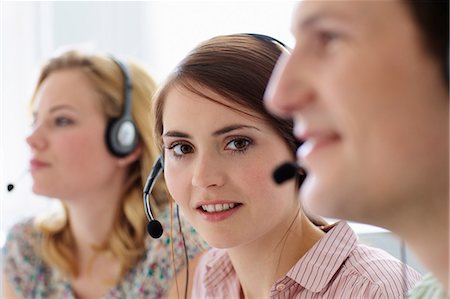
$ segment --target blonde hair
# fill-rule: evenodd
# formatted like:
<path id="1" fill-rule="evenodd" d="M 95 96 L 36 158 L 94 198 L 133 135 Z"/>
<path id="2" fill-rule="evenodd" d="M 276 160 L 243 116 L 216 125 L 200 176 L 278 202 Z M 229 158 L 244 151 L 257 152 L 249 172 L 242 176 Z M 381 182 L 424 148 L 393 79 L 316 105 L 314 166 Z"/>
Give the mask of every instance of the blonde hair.
<path id="1" fill-rule="evenodd" d="M 136 63 L 128 61 L 127 65 L 132 79 L 132 116 L 138 131 L 142 150 L 140 158 L 129 167 L 125 191 L 118 212 L 115 216 L 114 224 L 104 244 L 96 244 L 93 248 L 98 252 L 110 254 L 120 262 L 121 270 L 117 281 L 121 279 L 126 272 L 135 265 L 145 250 L 146 225 L 147 219 L 143 208 L 142 193 L 146 178 L 158 151 L 154 144 L 153 135 L 150 119 L 151 99 L 156 87 L 155 82 L 145 70 Z M 109 118 L 114 118 L 121 114 L 123 107 L 123 76 L 120 69 L 110 57 L 103 55 L 84 53 L 72 50 L 49 60 L 42 68 L 32 100 L 33 102 L 37 92 L 44 81 L 50 74 L 58 70 L 75 69 L 81 70 L 92 83 L 97 92 L 101 95 L 101 102 L 104 113 Z M 49 265 L 61 269 L 64 273 L 74 276 L 78 276 L 74 247 L 74 241 L 66 208 L 63 204 L 64 208 L 58 215 L 49 215 L 36 221 L 36 226 L 43 236 L 38 249 L 44 261 Z M 158 181 L 153 192 L 152 205 L 157 215 L 160 207 L 168 202 L 163 181 Z"/>

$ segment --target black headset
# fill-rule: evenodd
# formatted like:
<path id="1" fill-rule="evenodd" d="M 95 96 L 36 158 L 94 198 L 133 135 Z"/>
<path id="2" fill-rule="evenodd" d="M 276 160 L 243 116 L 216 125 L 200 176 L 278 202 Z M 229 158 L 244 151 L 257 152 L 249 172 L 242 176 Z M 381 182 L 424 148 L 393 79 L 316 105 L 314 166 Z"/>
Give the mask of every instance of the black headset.
<path id="1" fill-rule="evenodd" d="M 293 178 L 296 178 L 298 186 L 300 186 L 306 178 L 306 170 L 300 167 L 294 162 L 289 162 L 289 161 L 280 165 L 274 170 L 273 175 L 273 179 L 277 184 L 281 184 Z M 270 36 L 262 34 L 252 33 L 246 33 L 246 34 L 266 43 L 272 44 L 282 48 L 289 53 L 291 52 L 291 49 L 279 40 Z M 295 142 L 297 149 L 302 143 L 296 140 Z"/>
<path id="2" fill-rule="evenodd" d="M 155 239 L 159 238 L 163 232 L 163 228 L 160 222 L 154 218 L 151 209 L 149 198 L 157 179 L 163 171 L 164 167 L 164 160 L 161 154 L 154 163 L 143 190 L 143 198 L 144 206 L 148 221 L 147 228 L 149 235 Z"/>
<path id="3" fill-rule="evenodd" d="M 120 69 L 123 76 L 123 82 L 124 86 L 123 90 L 124 106 L 122 114 L 119 117 L 110 119 L 105 134 L 106 143 L 110 152 L 117 157 L 123 157 L 128 155 L 136 148 L 139 139 L 136 127 L 133 121 L 131 113 L 132 109 L 132 84 L 130 72 L 126 65 L 119 60 L 111 56 L 111 58 Z"/>
<path id="4" fill-rule="evenodd" d="M 257 39 L 267 42 L 279 45 L 280 46 L 289 52 L 291 52 L 291 48 L 290 50 L 284 43 L 277 39 L 267 35 L 254 33 L 247 33 L 245 34 L 256 38 Z"/>

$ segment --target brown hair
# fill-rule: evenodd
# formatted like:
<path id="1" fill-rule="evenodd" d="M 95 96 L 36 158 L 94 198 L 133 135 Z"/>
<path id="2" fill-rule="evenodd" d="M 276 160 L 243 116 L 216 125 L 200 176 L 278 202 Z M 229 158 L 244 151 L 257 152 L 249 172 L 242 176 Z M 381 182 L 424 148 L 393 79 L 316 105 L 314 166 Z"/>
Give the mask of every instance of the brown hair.
<path id="1" fill-rule="evenodd" d="M 164 107 L 164 99 L 171 88 L 179 86 L 214 101 L 215 100 L 202 93 L 196 86 L 205 87 L 237 104 L 237 106 L 246 107 L 255 112 L 269 122 L 272 127 L 281 135 L 293 153 L 293 157 L 298 144 L 292 133 L 293 121 L 275 117 L 267 112 L 263 104 L 263 96 L 273 69 L 281 53 L 282 49 L 280 45 L 248 34 L 233 34 L 235 35 L 218 36 L 204 42 L 194 49 L 185 59 L 181 61 L 156 94 L 154 102 L 155 137 L 159 145 L 162 145 L 161 136 L 163 131 L 162 114 Z M 230 109 L 237 109 L 235 106 Z"/>
<path id="2" fill-rule="evenodd" d="M 276 117 L 268 112 L 264 107 L 263 96 L 274 67 L 283 51 L 289 51 L 279 42 L 265 35 L 241 34 L 232 34 L 234 35 L 217 36 L 202 43 L 190 52 L 178 65 L 155 95 L 153 112 L 154 128 L 154 135 L 162 151 L 163 115 L 164 101 L 168 93 L 172 88 L 181 87 L 213 101 L 217 101 L 202 92 L 198 87 L 204 87 L 226 98 L 237 105 L 227 107 L 238 110 L 240 106 L 248 108 L 270 124 L 283 139 L 291 151 L 293 160 L 299 144 L 293 134 L 293 121 Z M 308 218 L 317 225 L 326 225 L 325 221 L 318 217 L 307 214 Z M 304 181 L 305 175 L 298 175 L 298 186 Z"/>
<path id="3" fill-rule="evenodd" d="M 422 39 L 422 44 L 426 51 L 438 62 L 441 67 L 441 73 L 448 90 L 449 84 L 449 58 L 450 54 L 449 43 L 449 0 L 435 0 L 431 1 L 419 0 L 404 0 L 403 2 L 407 7 L 420 32 L 420 35 Z"/>

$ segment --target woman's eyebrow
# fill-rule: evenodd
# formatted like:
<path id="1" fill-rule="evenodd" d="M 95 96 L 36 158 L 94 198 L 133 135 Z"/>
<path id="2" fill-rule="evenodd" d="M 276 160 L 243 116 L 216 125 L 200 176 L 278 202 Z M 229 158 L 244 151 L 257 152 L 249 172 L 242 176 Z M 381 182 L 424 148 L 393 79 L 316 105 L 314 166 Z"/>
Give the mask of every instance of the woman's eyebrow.
<path id="1" fill-rule="evenodd" d="M 63 104 L 59 105 L 57 105 L 51 108 L 48 113 L 51 114 L 52 114 L 61 110 L 68 110 L 75 111 L 75 110 L 72 106 Z M 38 115 L 38 111 L 36 110 L 35 109 L 32 113 L 32 117 L 35 119 L 36 119 Z"/>
<path id="2" fill-rule="evenodd" d="M 165 133 L 164 132 L 163 137 L 172 137 L 187 138 L 191 138 L 191 136 L 189 134 L 178 131 L 169 131 Z"/>
<path id="3" fill-rule="evenodd" d="M 213 136 L 217 136 L 225 134 L 235 130 L 246 128 L 260 131 L 261 130 L 256 127 L 248 125 L 236 124 L 232 124 L 234 125 L 229 125 L 217 130 L 212 133 Z M 172 137 L 185 138 L 189 139 L 193 137 L 192 136 L 186 133 L 180 131 L 172 130 L 163 134 L 163 137 Z"/>
<path id="4" fill-rule="evenodd" d="M 232 131 L 245 128 L 254 129 L 260 131 L 257 127 L 251 126 L 250 125 L 234 124 L 235 125 L 230 125 L 215 131 L 212 136 L 216 136 L 220 135 L 225 134 Z"/>

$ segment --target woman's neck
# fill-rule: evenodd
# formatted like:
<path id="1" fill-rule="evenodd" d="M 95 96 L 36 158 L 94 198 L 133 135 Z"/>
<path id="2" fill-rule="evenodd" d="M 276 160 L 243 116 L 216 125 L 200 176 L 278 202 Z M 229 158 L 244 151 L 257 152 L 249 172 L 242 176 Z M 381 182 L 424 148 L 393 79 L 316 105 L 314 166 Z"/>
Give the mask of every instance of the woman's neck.
<path id="1" fill-rule="evenodd" d="M 109 184 L 105 187 L 88 193 L 81 194 L 76 198 L 63 200 L 67 207 L 70 229 L 74 239 L 77 259 L 79 264 L 80 270 L 84 269 L 89 262 L 96 253 L 93 246 L 99 247 L 105 243 L 113 227 L 120 206 L 120 202 L 123 195 L 123 185 L 119 179 L 117 182 Z"/>
<path id="2" fill-rule="evenodd" d="M 113 225 L 119 202 L 119 198 L 96 196 L 84 202 L 69 203 L 67 204 L 71 231 L 78 249 L 86 246 L 99 245 L 105 241 Z"/>
<path id="3" fill-rule="evenodd" d="M 284 276 L 297 262 L 324 234 L 321 230 L 313 225 L 301 211 L 289 219 L 283 227 L 283 233 L 267 236 L 249 244 L 227 250 L 241 285 L 245 298 L 268 298 L 272 286 L 276 281 Z"/>

